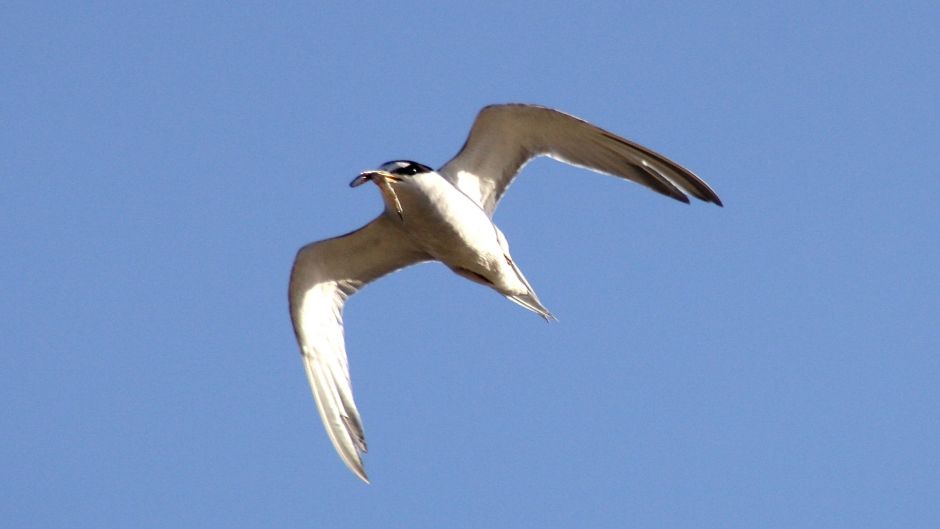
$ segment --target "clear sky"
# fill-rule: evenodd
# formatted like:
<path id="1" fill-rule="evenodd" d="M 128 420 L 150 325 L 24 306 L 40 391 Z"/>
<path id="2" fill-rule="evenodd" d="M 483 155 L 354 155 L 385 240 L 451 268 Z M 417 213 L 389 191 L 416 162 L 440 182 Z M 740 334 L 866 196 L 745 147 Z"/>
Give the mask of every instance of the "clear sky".
<path id="1" fill-rule="evenodd" d="M 9 2 L 0 7 L 0 336 L 1 518 L 6 527 L 613 528 L 935 528 L 940 526 L 940 45 L 940 9 L 932 2 L 604 3 L 315 3 L 306 7 L 218 2 L 186 7 L 118 2 Z M 291 330 L 285 298 L 289 268 L 300 245 L 358 228 L 382 208 L 376 188 L 346 186 L 359 171 L 402 157 L 437 167 L 458 151 L 477 111 L 486 104 L 516 101 L 556 106 L 664 153 L 709 181 L 726 205 L 680 204 L 632 184 L 543 160 L 528 165 L 495 215 L 528 279 L 560 321 L 551 324 L 435 263 L 409 268 L 368 287 L 347 304 L 346 325 L 352 377 L 370 446 L 365 462 L 373 484 L 359 482 L 338 459 L 320 423 Z"/>

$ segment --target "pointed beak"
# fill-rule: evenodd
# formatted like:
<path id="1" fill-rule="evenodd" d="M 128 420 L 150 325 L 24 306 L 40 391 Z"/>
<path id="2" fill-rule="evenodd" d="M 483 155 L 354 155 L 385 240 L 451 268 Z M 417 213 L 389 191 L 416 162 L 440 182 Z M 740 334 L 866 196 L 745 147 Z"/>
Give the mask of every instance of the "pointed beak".
<path id="1" fill-rule="evenodd" d="M 352 180 L 349 185 L 351 187 L 357 187 L 372 179 L 371 178 L 371 174 L 367 172 L 363 172 Z"/>
<path id="2" fill-rule="evenodd" d="M 381 188 L 388 181 L 398 182 L 402 179 L 386 171 L 378 170 L 369 170 L 361 173 L 350 182 L 350 187 L 357 187 L 370 180 L 376 183 Z"/>
<path id="3" fill-rule="evenodd" d="M 388 201 L 394 208 L 400 218 L 404 220 L 403 212 L 401 204 L 395 191 L 390 184 L 393 182 L 402 182 L 401 178 L 386 171 L 380 170 L 363 171 L 350 182 L 350 187 L 357 187 L 370 180 L 374 182 Z"/>

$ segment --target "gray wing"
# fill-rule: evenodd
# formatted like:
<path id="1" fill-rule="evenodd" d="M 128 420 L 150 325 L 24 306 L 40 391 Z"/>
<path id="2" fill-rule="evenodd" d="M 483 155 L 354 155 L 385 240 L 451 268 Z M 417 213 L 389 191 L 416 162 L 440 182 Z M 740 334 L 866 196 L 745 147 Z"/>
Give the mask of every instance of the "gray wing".
<path id="1" fill-rule="evenodd" d="M 367 449 L 361 420 L 353 398 L 344 341 L 342 314 L 345 300 L 369 282 L 394 271 L 429 258 L 426 254 L 415 249 L 405 236 L 391 225 L 386 217 L 381 216 L 364 227 L 347 235 L 310 244 L 299 250 L 293 266 L 289 286 L 289 302 L 292 321 L 310 384 L 325 428 L 337 452 L 348 467 L 363 480 L 368 482 L 360 455 Z"/>
<path id="2" fill-rule="evenodd" d="M 570 115 L 545 107 L 517 104 L 487 106 L 479 113 L 461 152 L 437 171 L 480 205 L 490 215 L 520 169 L 532 158 L 544 155 L 569 164 L 631 180 L 660 193 L 687 203 L 689 194 L 704 201 L 721 205 L 720 199 L 708 185 L 693 173 L 658 153 Z"/>

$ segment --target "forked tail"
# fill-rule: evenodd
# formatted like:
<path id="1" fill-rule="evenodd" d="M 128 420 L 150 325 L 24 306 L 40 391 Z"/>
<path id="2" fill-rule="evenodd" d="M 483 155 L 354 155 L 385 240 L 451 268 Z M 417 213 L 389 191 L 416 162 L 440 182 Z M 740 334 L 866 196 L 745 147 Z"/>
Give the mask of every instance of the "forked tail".
<path id="1" fill-rule="evenodd" d="M 520 295 L 505 295 L 508 299 L 531 311 L 535 312 L 547 321 L 557 321 L 557 318 L 546 308 L 542 305 L 535 292 L 521 271 L 507 253 L 504 255 L 507 262 L 512 268 L 517 276 L 527 289 L 527 293 Z"/>
<path id="2" fill-rule="evenodd" d="M 557 321 L 557 318 L 541 304 L 537 297 L 530 290 L 529 294 L 522 296 L 505 296 L 511 301 L 527 309 L 536 313 L 542 317 L 547 321 Z"/>

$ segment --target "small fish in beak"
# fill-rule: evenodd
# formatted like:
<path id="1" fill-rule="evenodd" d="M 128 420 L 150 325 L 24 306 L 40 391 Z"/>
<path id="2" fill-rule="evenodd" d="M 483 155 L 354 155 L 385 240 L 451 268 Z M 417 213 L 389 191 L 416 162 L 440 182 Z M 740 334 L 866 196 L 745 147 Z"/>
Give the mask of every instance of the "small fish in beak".
<path id="1" fill-rule="evenodd" d="M 402 207 L 397 195 L 390 182 L 396 182 L 401 181 L 401 178 L 386 171 L 376 170 L 365 171 L 360 174 L 350 182 L 350 187 L 357 187 L 370 180 L 375 183 L 386 198 L 393 204 L 395 209 L 401 220 L 404 220 Z"/>

